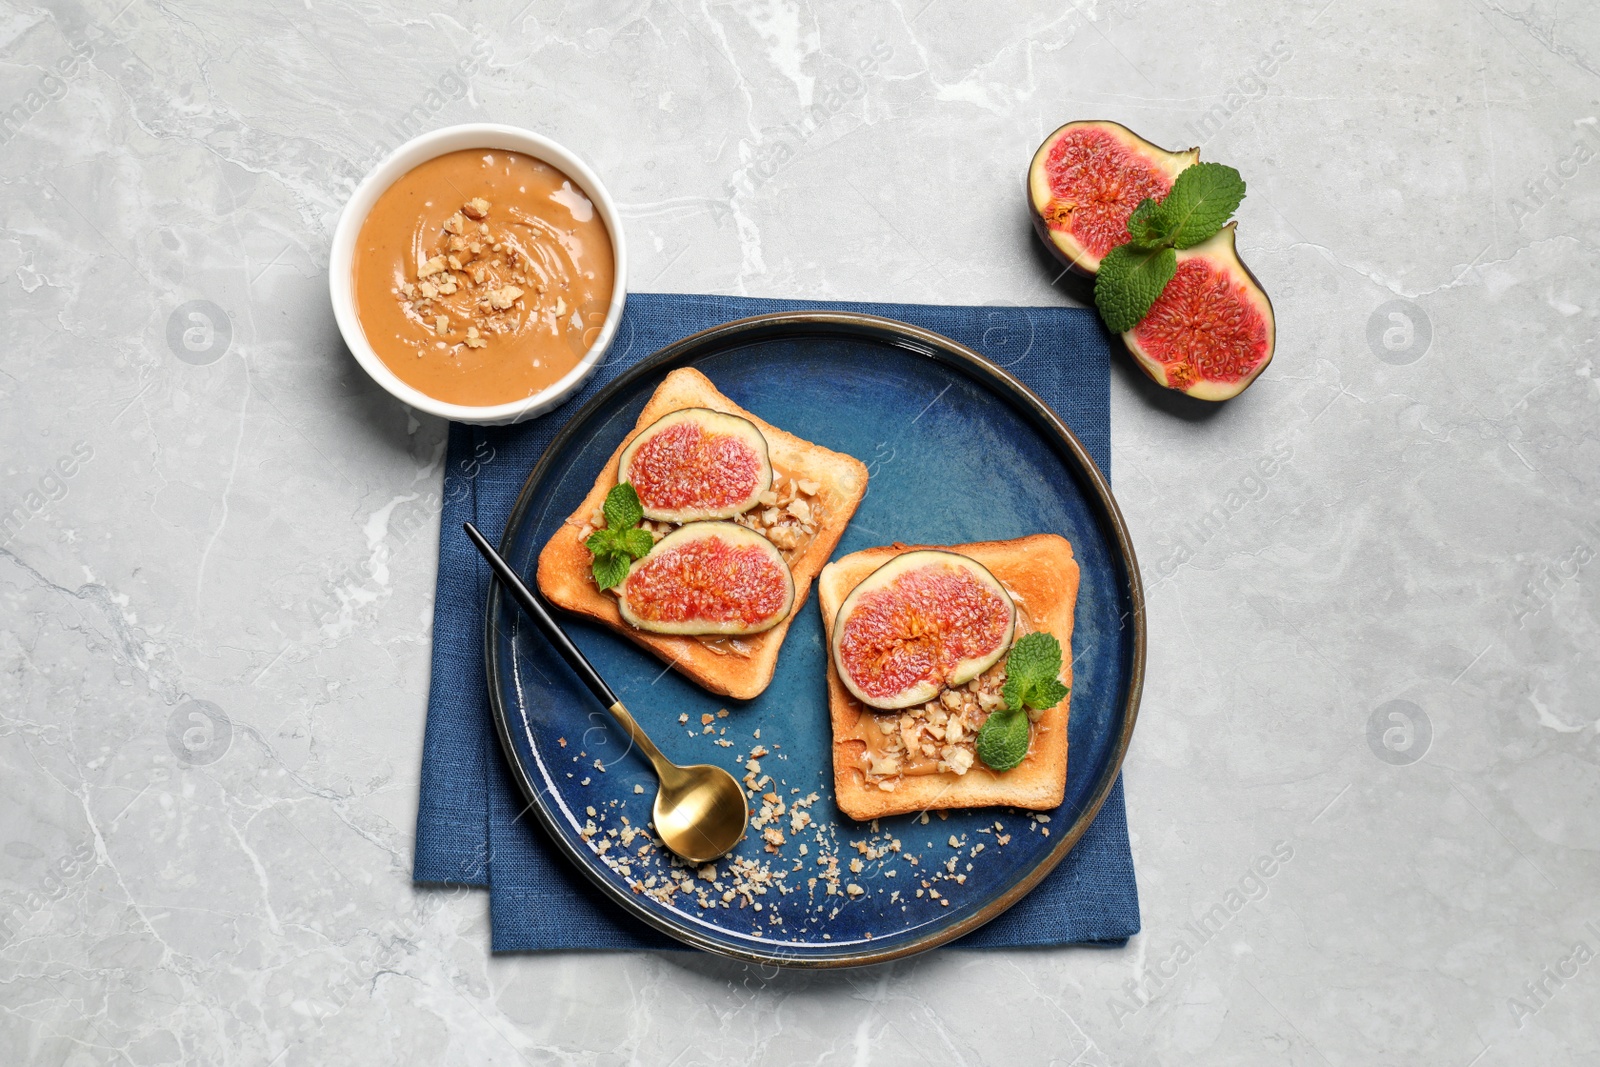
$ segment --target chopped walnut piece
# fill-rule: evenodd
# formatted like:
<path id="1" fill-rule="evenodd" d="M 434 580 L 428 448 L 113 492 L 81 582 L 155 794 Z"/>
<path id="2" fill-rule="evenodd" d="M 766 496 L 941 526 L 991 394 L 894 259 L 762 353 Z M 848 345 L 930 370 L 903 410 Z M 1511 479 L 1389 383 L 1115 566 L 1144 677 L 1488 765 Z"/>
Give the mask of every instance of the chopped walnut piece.
<path id="1" fill-rule="evenodd" d="M 896 716 L 876 715 L 877 735 L 881 736 L 882 746 L 868 752 L 862 766 L 866 779 L 882 789 L 920 761 L 928 761 L 937 772 L 964 775 L 976 764 L 976 735 L 992 711 L 1003 703 L 1001 693 L 1005 678 L 1004 659 L 963 686 L 942 690 L 936 697 L 923 704 L 901 710 Z M 1018 636 L 1030 630 L 1026 618 L 1018 615 Z"/>
<path id="2" fill-rule="evenodd" d="M 801 539 L 799 530 L 794 527 L 775 527 L 770 531 L 769 538 L 774 546 L 781 550 L 791 551 L 800 547 Z"/>
<path id="3" fill-rule="evenodd" d="M 445 315 L 438 315 L 434 317 L 433 323 L 436 334 L 442 336 L 448 333 L 449 329 L 449 318 Z"/>
<path id="4" fill-rule="evenodd" d="M 475 197 L 463 205 L 462 213 L 474 220 L 480 220 L 485 218 L 491 206 L 490 202 L 481 197 Z"/>
<path id="5" fill-rule="evenodd" d="M 466 222 L 461 212 L 457 212 L 445 220 L 443 224 L 443 228 L 447 233 L 458 236 L 463 234 L 466 229 Z"/>
<path id="6" fill-rule="evenodd" d="M 873 755 L 868 756 L 871 763 L 871 773 L 875 776 L 891 777 L 900 773 L 900 761 L 897 755 L 892 754 L 883 756 Z"/>
<path id="7" fill-rule="evenodd" d="M 488 296 L 490 306 L 497 310 L 509 309 L 523 293 L 522 289 L 516 286 L 508 285 L 495 290 L 491 290 Z"/>
<path id="8" fill-rule="evenodd" d="M 439 255 L 429 259 L 418 268 L 418 278 L 427 278 L 448 268 L 444 255 Z"/>

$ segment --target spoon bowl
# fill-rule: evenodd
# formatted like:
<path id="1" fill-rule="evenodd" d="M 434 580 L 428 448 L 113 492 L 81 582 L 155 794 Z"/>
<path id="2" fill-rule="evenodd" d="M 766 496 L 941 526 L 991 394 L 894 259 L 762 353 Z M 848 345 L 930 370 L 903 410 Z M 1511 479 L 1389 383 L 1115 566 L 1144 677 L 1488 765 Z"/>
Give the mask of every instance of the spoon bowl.
<path id="1" fill-rule="evenodd" d="M 745 795 L 740 785 L 728 771 L 712 765 L 701 764 L 682 767 L 671 765 L 668 773 L 660 774 L 660 786 L 653 807 L 655 828 L 666 847 L 688 861 L 699 864 L 708 862 L 731 850 L 743 835 L 748 815 Z"/>

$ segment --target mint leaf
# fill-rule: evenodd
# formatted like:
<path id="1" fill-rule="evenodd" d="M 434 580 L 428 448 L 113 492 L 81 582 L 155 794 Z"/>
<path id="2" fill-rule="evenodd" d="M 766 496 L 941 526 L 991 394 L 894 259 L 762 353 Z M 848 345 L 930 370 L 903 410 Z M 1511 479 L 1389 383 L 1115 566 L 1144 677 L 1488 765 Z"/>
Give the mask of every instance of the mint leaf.
<path id="1" fill-rule="evenodd" d="M 602 592 L 619 584 L 629 575 L 630 559 L 626 553 L 609 553 L 596 556 L 592 566 L 592 572 L 597 585 Z"/>
<path id="2" fill-rule="evenodd" d="M 637 526 L 644 516 L 643 509 L 636 491 L 630 483 L 622 482 L 611 489 L 607 495 L 602 509 L 607 528 L 614 531 L 618 531 Z"/>
<path id="3" fill-rule="evenodd" d="M 996 771 L 1007 771 L 1019 765 L 1027 756 L 1030 738 L 1030 723 L 1028 715 L 1021 711 L 998 709 L 987 718 L 976 737 L 976 753 L 981 761 Z"/>
<path id="4" fill-rule="evenodd" d="M 649 531 L 637 527 L 618 531 L 618 544 L 620 549 L 633 559 L 642 558 L 650 552 L 654 544 L 654 539 Z"/>
<path id="5" fill-rule="evenodd" d="M 598 588 L 603 592 L 625 580 L 632 561 L 648 553 L 653 545 L 653 539 L 647 530 L 636 528 L 606 528 L 594 531 L 584 543 L 593 556 L 591 571 Z"/>
<path id="6" fill-rule="evenodd" d="M 1009 678 L 1021 677 L 1032 680 L 1057 676 L 1060 671 L 1063 653 L 1059 642 L 1053 635 L 1046 632 L 1032 632 L 1016 641 L 1006 658 L 1006 670 Z"/>
<path id="7" fill-rule="evenodd" d="M 1167 243 L 1171 240 L 1174 228 L 1168 213 L 1163 210 L 1162 204 L 1150 198 L 1146 198 L 1138 206 L 1128 220 L 1127 229 L 1135 244 L 1158 245 Z"/>
<path id="8" fill-rule="evenodd" d="M 1013 699 L 1017 708 L 1027 707 L 1037 710 L 1044 710 L 1056 706 L 1069 692 L 1068 688 L 1055 677 L 1041 681 L 1031 688 L 1023 687 L 1012 691 L 1009 681 L 1002 695 L 1010 707 Z"/>
<path id="9" fill-rule="evenodd" d="M 1059 679 L 1062 661 L 1062 651 L 1059 641 L 1049 633 L 1035 632 L 1024 636 L 1013 646 L 1006 660 L 1006 681 L 1001 692 L 1007 708 L 1014 711 L 1030 708 L 1040 710 L 1054 707 L 1067 695 L 1068 689 Z"/>
<path id="10" fill-rule="evenodd" d="M 609 528 L 594 531 L 585 541 L 585 546 L 594 557 L 617 554 L 624 551 L 618 542 L 619 531 Z"/>
<path id="11" fill-rule="evenodd" d="M 1161 206 L 1163 215 L 1170 224 L 1170 240 L 1179 249 L 1189 248 L 1206 240 L 1217 233 L 1239 206 L 1246 193 L 1246 185 L 1238 171 L 1231 167 L 1216 163 L 1195 163 L 1181 172 Z M 1130 217 L 1129 230 L 1133 234 L 1133 221 Z"/>
<path id="12" fill-rule="evenodd" d="M 1101 261 L 1094 290 L 1096 305 L 1108 329 L 1115 333 L 1123 333 L 1133 328 L 1148 312 L 1176 271 L 1176 255 L 1171 247 L 1143 248 L 1129 243 L 1112 249 Z"/>

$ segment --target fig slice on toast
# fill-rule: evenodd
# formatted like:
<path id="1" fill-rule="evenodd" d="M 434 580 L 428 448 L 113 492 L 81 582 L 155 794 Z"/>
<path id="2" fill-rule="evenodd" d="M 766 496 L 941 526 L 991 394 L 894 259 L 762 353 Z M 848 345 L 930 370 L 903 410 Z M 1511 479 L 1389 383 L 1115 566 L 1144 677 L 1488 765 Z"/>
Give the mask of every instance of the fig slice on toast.
<path id="1" fill-rule="evenodd" d="M 899 554 L 862 580 L 841 603 L 833 627 L 831 653 L 841 681 L 855 697 L 870 707 L 885 710 L 905 708 L 932 700 L 944 687 L 964 684 L 994 665 L 1011 646 L 1016 624 L 1016 608 L 1011 596 L 987 568 L 968 557 L 947 550 L 925 549 Z"/>
<path id="2" fill-rule="evenodd" d="M 618 481 L 632 483 L 648 519 L 680 523 L 733 518 L 755 506 L 761 493 L 772 487 L 773 473 L 766 439 L 757 426 L 741 417 L 699 406 L 670 411 L 637 435 L 619 457 Z"/>
<path id="3" fill-rule="evenodd" d="M 769 630 L 787 618 L 795 601 L 795 580 L 777 548 L 761 534 L 732 522 L 710 521 L 686 524 L 661 539 L 647 555 L 631 564 L 628 576 L 619 587 L 618 607 L 623 619 L 632 626 L 654 633 L 684 635 L 749 635 Z"/>

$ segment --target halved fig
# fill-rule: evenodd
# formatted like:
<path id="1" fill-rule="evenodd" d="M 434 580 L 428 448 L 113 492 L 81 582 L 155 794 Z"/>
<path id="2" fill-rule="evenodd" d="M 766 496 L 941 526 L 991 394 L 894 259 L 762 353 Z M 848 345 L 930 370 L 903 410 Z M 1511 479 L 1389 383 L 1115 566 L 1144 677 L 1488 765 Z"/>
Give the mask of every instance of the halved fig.
<path id="1" fill-rule="evenodd" d="M 745 418 L 705 408 L 687 408 L 667 413 L 640 433 L 620 455 L 618 481 L 632 483 L 648 519 L 682 523 L 713 519 L 732 518 L 750 509 L 773 482 L 767 443 L 759 428 Z"/>
<path id="2" fill-rule="evenodd" d="M 700 522 L 684 525 L 661 539 L 647 555 L 633 563 L 619 590 L 619 610 L 629 624 L 650 632 L 685 635 L 748 635 L 771 629 L 790 615 L 795 596 L 794 578 L 776 546 L 760 534 L 731 522 Z"/>
<path id="3" fill-rule="evenodd" d="M 1175 153 L 1157 147 L 1116 122 L 1097 120 L 1068 123 L 1051 134 L 1036 152 L 1029 169 L 1028 186 L 1032 219 L 1039 236 L 1065 265 L 1086 276 L 1094 276 L 1105 253 L 1129 240 L 1126 221 L 1144 198 L 1164 199 L 1179 173 L 1199 159 L 1198 147 Z"/>
<path id="4" fill-rule="evenodd" d="M 1144 318 L 1122 338 L 1142 369 L 1159 384 L 1204 400 L 1223 401 L 1243 391 L 1271 361 L 1275 347 L 1275 317 L 1271 302 L 1251 271 L 1236 254 L 1234 223 L 1229 223 L 1210 239 L 1191 248 L 1177 251 L 1177 271 Z"/>
<path id="5" fill-rule="evenodd" d="M 932 700 L 944 687 L 963 684 L 994 665 L 1010 648 L 1015 629 L 1015 604 L 1005 589 L 983 565 L 956 552 L 930 549 L 901 553 L 867 576 L 842 602 L 834 622 L 831 652 L 840 677 L 851 693 L 868 706 L 891 711 Z"/>

